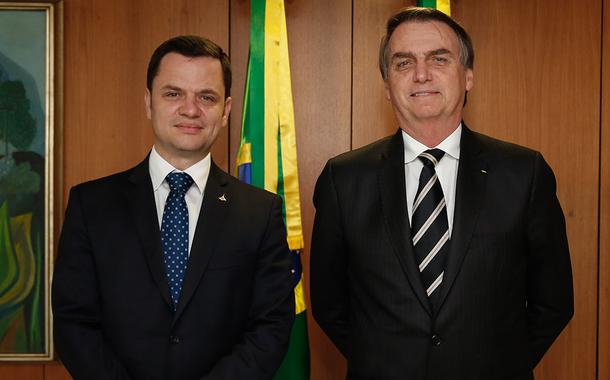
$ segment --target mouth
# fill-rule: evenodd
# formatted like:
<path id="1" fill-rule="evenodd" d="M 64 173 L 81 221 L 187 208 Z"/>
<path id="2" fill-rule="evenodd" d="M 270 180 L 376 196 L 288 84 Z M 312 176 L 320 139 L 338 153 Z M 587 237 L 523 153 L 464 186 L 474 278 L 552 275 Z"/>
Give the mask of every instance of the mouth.
<path id="1" fill-rule="evenodd" d="M 188 134 L 194 134 L 199 133 L 199 131 L 203 129 L 202 127 L 196 124 L 186 123 L 178 123 L 180 124 L 176 124 L 173 126 L 177 128 L 182 132 Z"/>
<path id="2" fill-rule="evenodd" d="M 432 90 L 429 90 L 425 91 L 419 91 L 411 93 L 410 97 L 425 97 L 430 96 L 437 95 L 440 93 L 437 91 Z"/>

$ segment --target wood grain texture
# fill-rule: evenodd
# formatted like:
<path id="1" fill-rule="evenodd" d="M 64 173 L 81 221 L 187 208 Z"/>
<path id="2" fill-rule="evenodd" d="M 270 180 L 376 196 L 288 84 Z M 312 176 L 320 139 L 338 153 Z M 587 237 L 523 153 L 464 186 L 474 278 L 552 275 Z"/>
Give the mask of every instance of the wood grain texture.
<path id="1" fill-rule="evenodd" d="M 572 0 L 563 2 L 560 7 L 552 1 L 535 1 L 527 2 L 463 0 L 452 2 L 453 16 L 463 24 L 473 38 L 476 52 L 474 88 L 470 95 L 465 120 L 475 130 L 540 150 L 554 170 L 558 185 L 558 195 L 566 217 L 574 277 L 575 303 L 575 317 L 536 369 L 536 379 L 546 380 L 595 379 L 595 373 L 597 237 L 598 153 L 600 84 L 601 2 L 597 0 L 584 1 Z"/>
<path id="2" fill-rule="evenodd" d="M 610 137 L 610 4 L 609 0 L 603 0 L 603 29 L 604 33 L 602 51 L 602 63 L 601 124 L 601 152 L 599 161 L 601 165 L 600 208 L 600 222 L 599 229 L 600 233 L 599 256 L 599 289 L 598 344 L 598 380 L 610 379 Z"/>
<path id="3" fill-rule="evenodd" d="M 385 91 L 384 82 L 379 71 L 378 56 L 380 41 L 385 32 L 387 18 L 404 6 L 415 5 L 416 1 L 384 0 L 356 0 L 354 4 L 353 39 L 353 73 L 352 94 L 353 98 L 352 117 L 352 149 L 360 147 L 383 137 L 394 133 L 398 128 L 390 103 L 385 97 Z"/>
<path id="4" fill-rule="evenodd" d="M 44 370 L 44 375 L 43 380 L 71 380 L 72 378 L 63 365 L 59 363 L 46 364 Z"/>
<path id="5" fill-rule="evenodd" d="M 307 301 L 309 305 L 309 248 L 314 215 L 314 209 L 312 199 L 315 182 L 324 165 L 329 158 L 350 149 L 350 124 L 351 24 L 351 0 L 339 0 L 331 2 L 322 0 L 300 1 L 286 1 L 287 22 L 295 113 L 303 229 L 305 240 L 305 248 L 302 255 Z M 309 326 L 311 357 L 311 379 L 332 380 L 343 378 L 345 371 L 344 360 L 336 349 L 318 327 L 313 318 L 309 318 Z"/>
<path id="6" fill-rule="evenodd" d="M 240 143 L 241 135 L 243 104 L 249 49 L 250 27 L 250 0 L 231 0 L 230 5 L 230 55 L 232 70 L 233 81 L 232 96 L 233 100 L 232 109 L 230 117 L 229 136 L 229 166 L 232 175 L 236 173 L 236 161 L 237 153 Z"/>
<path id="7" fill-rule="evenodd" d="M 44 364 L 14 364 L 2 363 L 0 366 L 0 379 L 7 380 L 42 380 L 44 372 Z"/>

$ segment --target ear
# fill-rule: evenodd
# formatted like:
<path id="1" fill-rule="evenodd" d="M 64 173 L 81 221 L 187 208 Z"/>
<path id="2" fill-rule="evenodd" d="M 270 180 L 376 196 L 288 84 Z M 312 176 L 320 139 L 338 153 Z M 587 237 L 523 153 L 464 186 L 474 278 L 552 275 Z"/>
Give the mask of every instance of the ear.
<path id="1" fill-rule="evenodd" d="M 391 101 L 391 97 L 389 85 L 387 78 L 384 82 L 384 92 L 386 100 Z"/>
<path id="2" fill-rule="evenodd" d="M 151 94 L 148 88 L 147 88 L 145 92 L 144 100 L 145 104 L 146 114 L 148 119 L 150 120 L 151 118 Z"/>
<path id="3" fill-rule="evenodd" d="M 474 86 L 474 82 L 473 75 L 474 77 L 473 70 L 471 69 L 466 69 L 465 76 L 466 76 L 465 79 L 466 91 L 470 91 L 473 87 Z"/>
<path id="4" fill-rule="evenodd" d="M 224 105 L 224 110 L 222 118 L 222 125 L 223 127 L 227 125 L 228 124 L 228 120 L 230 113 L 232 105 L 232 98 L 228 96 L 225 100 Z"/>

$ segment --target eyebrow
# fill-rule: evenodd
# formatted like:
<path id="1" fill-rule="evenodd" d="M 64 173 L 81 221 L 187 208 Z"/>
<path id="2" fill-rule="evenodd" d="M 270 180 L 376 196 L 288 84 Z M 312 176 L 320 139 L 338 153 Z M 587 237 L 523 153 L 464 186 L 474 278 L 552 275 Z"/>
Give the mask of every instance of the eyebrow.
<path id="1" fill-rule="evenodd" d="M 180 87 L 174 85 L 168 84 L 163 86 L 159 89 L 162 91 L 169 90 L 181 92 L 185 90 Z M 206 88 L 198 91 L 197 90 L 197 94 L 210 94 L 218 96 L 221 96 L 218 92 L 213 89 L 209 88 Z"/>
<path id="2" fill-rule="evenodd" d="M 426 57 L 439 55 L 450 54 L 451 54 L 451 51 L 445 48 L 441 48 L 430 51 L 424 53 Z M 415 58 L 416 54 L 412 52 L 397 52 L 392 55 L 392 60 L 406 58 Z"/>
<path id="3" fill-rule="evenodd" d="M 172 85 L 168 84 L 161 87 L 160 90 L 170 90 L 177 91 L 181 91 L 183 90 L 179 87 Z"/>

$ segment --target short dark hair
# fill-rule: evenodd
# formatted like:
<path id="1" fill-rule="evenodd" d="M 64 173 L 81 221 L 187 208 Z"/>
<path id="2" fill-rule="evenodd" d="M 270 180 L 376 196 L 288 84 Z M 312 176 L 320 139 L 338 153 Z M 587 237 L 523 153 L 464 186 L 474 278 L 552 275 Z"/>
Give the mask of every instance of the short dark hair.
<path id="1" fill-rule="evenodd" d="M 153 80 L 157 74 L 162 58 L 166 55 L 173 52 L 188 57 L 201 57 L 201 56 L 214 58 L 219 60 L 221 65 L 225 90 L 225 98 L 230 96 L 230 90 L 232 82 L 232 76 L 230 62 L 228 55 L 224 52 L 220 46 L 208 39 L 197 36 L 189 35 L 174 37 L 164 42 L 156 48 L 151 57 L 148 65 L 147 74 L 147 89 L 152 92 L 152 84 Z"/>
<path id="2" fill-rule="evenodd" d="M 446 24 L 455 32 L 460 46 L 459 59 L 463 66 L 468 69 L 473 69 L 474 61 L 474 48 L 470 37 L 461 25 L 444 13 L 438 10 L 432 8 L 412 7 L 407 7 L 401 9 L 387 20 L 386 33 L 382 38 L 379 53 L 379 66 L 383 80 L 387 80 L 389 61 L 389 42 L 392 35 L 396 28 L 400 25 L 407 22 L 424 22 L 437 21 Z"/>

